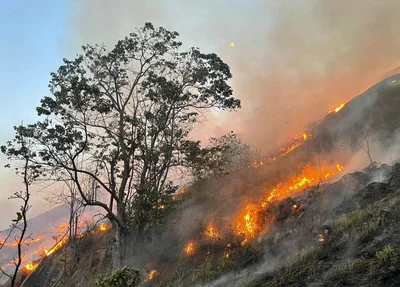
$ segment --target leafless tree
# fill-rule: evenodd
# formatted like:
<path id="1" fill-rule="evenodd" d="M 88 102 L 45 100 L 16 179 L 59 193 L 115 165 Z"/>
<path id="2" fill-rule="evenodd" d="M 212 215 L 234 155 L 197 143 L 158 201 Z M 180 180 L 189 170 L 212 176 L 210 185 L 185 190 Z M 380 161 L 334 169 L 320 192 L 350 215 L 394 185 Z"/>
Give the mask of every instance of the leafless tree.
<path id="1" fill-rule="evenodd" d="M 362 150 L 366 153 L 371 165 L 373 161 L 371 153 L 371 147 L 375 141 L 375 136 L 372 130 L 368 124 L 367 124 L 361 129 L 355 133 L 352 139 L 355 144 Z"/>

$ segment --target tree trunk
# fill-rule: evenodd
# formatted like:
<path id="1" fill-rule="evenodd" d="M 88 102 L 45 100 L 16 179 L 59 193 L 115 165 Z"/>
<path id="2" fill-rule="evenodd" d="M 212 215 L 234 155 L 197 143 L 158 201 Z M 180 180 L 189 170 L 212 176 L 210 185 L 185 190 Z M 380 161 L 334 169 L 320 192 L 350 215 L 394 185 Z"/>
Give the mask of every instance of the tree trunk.
<path id="1" fill-rule="evenodd" d="M 112 266 L 113 270 L 123 267 L 124 260 L 125 254 L 124 249 L 123 231 L 122 229 L 117 223 L 113 222 L 113 234 L 114 238 L 112 248 Z"/>
<path id="2" fill-rule="evenodd" d="M 370 162 L 371 166 L 373 163 L 373 161 L 371 156 L 369 152 L 368 155 Z"/>

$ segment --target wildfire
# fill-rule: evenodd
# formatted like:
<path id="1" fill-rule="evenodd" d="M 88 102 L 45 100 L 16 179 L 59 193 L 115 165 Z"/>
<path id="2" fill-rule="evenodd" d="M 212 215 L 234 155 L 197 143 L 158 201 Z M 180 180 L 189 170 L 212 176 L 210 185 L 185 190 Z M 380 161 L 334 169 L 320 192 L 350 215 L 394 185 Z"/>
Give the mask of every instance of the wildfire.
<path id="1" fill-rule="evenodd" d="M 146 282 L 147 281 L 148 281 L 152 280 L 157 273 L 157 270 L 151 270 L 148 275 L 147 278 Z"/>
<path id="2" fill-rule="evenodd" d="M 307 164 L 299 174 L 289 178 L 286 182 L 281 182 L 267 191 L 266 196 L 257 203 L 249 203 L 242 209 L 234 219 L 234 231 L 236 235 L 244 236 L 245 240 L 257 236 L 265 226 L 259 213 L 271 203 L 271 202 L 283 199 L 293 195 L 297 192 L 306 187 L 315 185 L 337 174 L 343 170 L 343 168 L 339 163 L 335 163 L 335 165 L 318 168 L 314 168 L 311 164 Z M 292 210 L 297 211 L 302 205 L 299 203 L 292 206 Z"/>
<path id="3" fill-rule="evenodd" d="M 236 234 L 241 235 L 247 238 L 251 238 L 255 236 L 260 230 L 259 214 L 260 208 L 258 205 L 251 203 L 247 204 L 245 208 L 240 212 L 236 218 L 235 223 L 236 221 L 235 229 L 236 227 Z"/>
<path id="4" fill-rule="evenodd" d="M 184 248 L 184 250 L 185 254 L 190 255 L 194 254 L 195 250 L 195 243 L 193 241 L 189 241 Z"/>
<path id="5" fill-rule="evenodd" d="M 205 236 L 211 239 L 215 239 L 218 238 L 219 235 L 217 229 L 216 231 L 216 227 L 211 223 L 209 223 L 204 233 Z"/>
<path id="6" fill-rule="evenodd" d="M 68 225 L 66 224 L 61 224 L 57 227 L 57 231 L 61 233 L 62 232 L 66 232 L 68 229 Z"/>
<path id="7" fill-rule="evenodd" d="M 98 231 L 103 232 L 108 230 L 109 228 L 109 226 L 104 223 L 101 223 L 98 227 Z M 78 236 L 80 235 L 79 233 Z"/>
<path id="8" fill-rule="evenodd" d="M 44 237 L 43 236 L 39 236 L 35 238 L 28 238 L 24 239 L 21 245 L 29 245 L 29 244 L 41 241 Z M 7 243 L 9 242 L 1 243 L 1 241 L 0 240 L 1 245 L 8 246 L 17 246 L 19 241 L 17 240 L 12 241 L 14 242 Z"/>
<path id="9" fill-rule="evenodd" d="M 56 251 L 60 249 L 68 240 L 68 238 L 64 237 L 66 238 L 64 238 L 57 242 L 56 246 L 55 244 L 51 249 L 44 249 L 44 252 L 46 256 L 48 256 L 52 254 Z"/>
<path id="10" fill-rule="evenodd" d="M 328 113 L 331 114 L 332 113 L 336 113 L 340 111 L 345 105 L 345 103 L 342 103 L 340 106 L 334 109 L 329 111 Z"/>
<path id="11" fill-rule="evenodd" d="M 268 196 L 266 198 L 261 204 L 264 207 L 269 203 L 273 201 L 285 198 L 297 191 L 307 186 L 311 186 L 319 183 L 342 171 L 343 167 L 338 163 L 335 164 L 335 167 L 328 167 L 314 168 L 309 162 L 303 169 L 300 174 L 291 178 L 284 183 L 280 183 L 273 188 L 268 192 L 267 191 Z"/>
<path id="12" fill-rule="evenodd" d="M 174 200 L 179 196 L 187 192 L 188 190 L 189 189 L 185 187 L 183 188 L 182 188 L 176 192 L 173 196 L 173 200 Z"/>
<path id="13" fill-rule="evenodd" d="M 286 155 L 294 150 L 301 145 L 310 138 L 311 134 L 309 132 L 305 132 L 296 136 L 285 146 L 281 148 L 276 152 L 270 156 L 265 158 L 261 160 L 254 161 L 252 164 L 253 169 L 254 168 L 258 168 L 262 166 L 266 163 L 274 162 L 275 161 L 280 157 Z"/>
<path id="14" fill-rule="evenodd" d="M 35 270 L 39 264 L 38 262 L 33 262 L 32 261 L 28 262 L 28 263 L 23 266 L 25 267 L 23 267 L 26 272 L 31 272 Z"/>

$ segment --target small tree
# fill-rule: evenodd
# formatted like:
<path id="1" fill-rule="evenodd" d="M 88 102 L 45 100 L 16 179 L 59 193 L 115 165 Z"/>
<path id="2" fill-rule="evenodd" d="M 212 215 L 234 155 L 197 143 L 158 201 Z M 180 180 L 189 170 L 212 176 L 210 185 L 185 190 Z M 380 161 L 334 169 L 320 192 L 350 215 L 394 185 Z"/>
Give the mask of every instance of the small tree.
<path id="1" fill-rule="evenodd" d="M 352 139 L 354 144 L 357 146 L 366 153 L 371 165 L 373 162 L 371 152 L 371 147 L 375 140 L 375 136 L 369 124 L 367 124 L 361 129 L 353 135 Z"/>
<path id="2" fill-rule="evenodd" d="M 240 101 L 232 97 L 232 90 L 226 81 L 231 77 L 230 68 L 216 54 L 203 54 L 195 47 L 186 52 L 179 51 L 181 43 L 177 41 L 178 33 L 155 27 L 147 22 L 144 27 L 120 41 L 110 51 L 99 45 L 83 47 L 83 54 L 72 60 L 64 59 L 64 63 L 52 76 L 50 83 L 51 96 L 43 98 L 36 112 L 45 118 L 34 124 L 15 128 L 35 143 L 31 151 L 34 156 L 29 162 L 41 171 L 43 179 L 73 181 L 85 205 L 101 207 L 112 222 L 114 239 L 113 250 L 113 268 L 121 267 L 125 257 L 126 230 L 133 227 L 140 233 L 152 222 L 154 212 L 161 213 L 154 206 L 176 190 L 170 181 L 171 170 L 188 165 L 186 154 L 192 143 L 187 137 L 197 120 L 200 111 L 215 108 L 233 110 L 240 107 Z M 12 140 L 2 149 L 9 156 L 21 157 L 21 152 Z M 96 190 L 89 192 L 83 188 L 82 182 L 89 178 L 95 182 Z M 105 196 L 91 196 L 93 192 L 97 193 L 101 190 Z"/>
<path id="3" fill-rule="evenodd" d="M 17 276 L 21 266 L 24 257 L 22 249 L 30 235 L 27 235 L 27 230 L 28 224 L 27 213 L 31 207 L 29 203 L 30 197 L 29 186 L 39 174 L 37 169 L 31 169 L 30 162 L 32 155 L 30 150 L 32 146 L 25 139 L 22 133 L 17 133 L 15 140 L 16 147 L 20 150 L 20 157 L 16 158 L 23 160 L 22 170 L 20 172 L 19 168 L 15 168 L 17 175 L 23 176 L 24 190 L 22 191 L 16 192 L 8 199 L 18 199 L 22 201 L 20 211 L 16 213 L 17 217 L 12 222 L 9 233 L 4 242 L 0 242 L 0 255 L 2 249 L 8 241 L 12 238 L 16 244 L 17 254 L 13 261 L 15 268 L 11 274 L 0 268 L 2 274 L 10 278 L 12 287 L 17 286 Z M 13 234 L 17 231 L 16 235 Z M 8 164 L 6 167 L 10 167 Z"/>
<path id="4" fill-rule="evenodd" d="M 77 260 L 79 256 L 77 248 L 79 230 L 78 229 L 78 225 L 82 215 L 85 211 L 85 207 L 74 182 L 72 181 L 65 181 L 64 184 L 60 190 L 51 193 L 47 199 L 50 203 L 55 204 L 64 204 L 68 207 L 69 211 L 68 226 L 68 244 L 73 248 L 74 252 L 74 260 Z M 89 184 L 88 188 L 94 190 L 90 184 Z"/>

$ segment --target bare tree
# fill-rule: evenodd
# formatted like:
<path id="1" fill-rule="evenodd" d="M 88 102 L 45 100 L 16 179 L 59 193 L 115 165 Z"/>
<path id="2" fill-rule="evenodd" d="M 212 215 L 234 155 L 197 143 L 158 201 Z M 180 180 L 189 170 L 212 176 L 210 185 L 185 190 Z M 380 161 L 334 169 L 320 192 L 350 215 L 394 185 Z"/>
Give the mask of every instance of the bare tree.
<path id="1" fill-rule="evenodd" d="M 374 134 L 372 130 L 368 124 L 361 129 L 357 132 L 356 132 L 352 138 L 353 142 L 354 143 L 362 150 L 366 153 L 371 165 L 373 161 L 371 153 L 371 147 L 375 140 Z"/>

